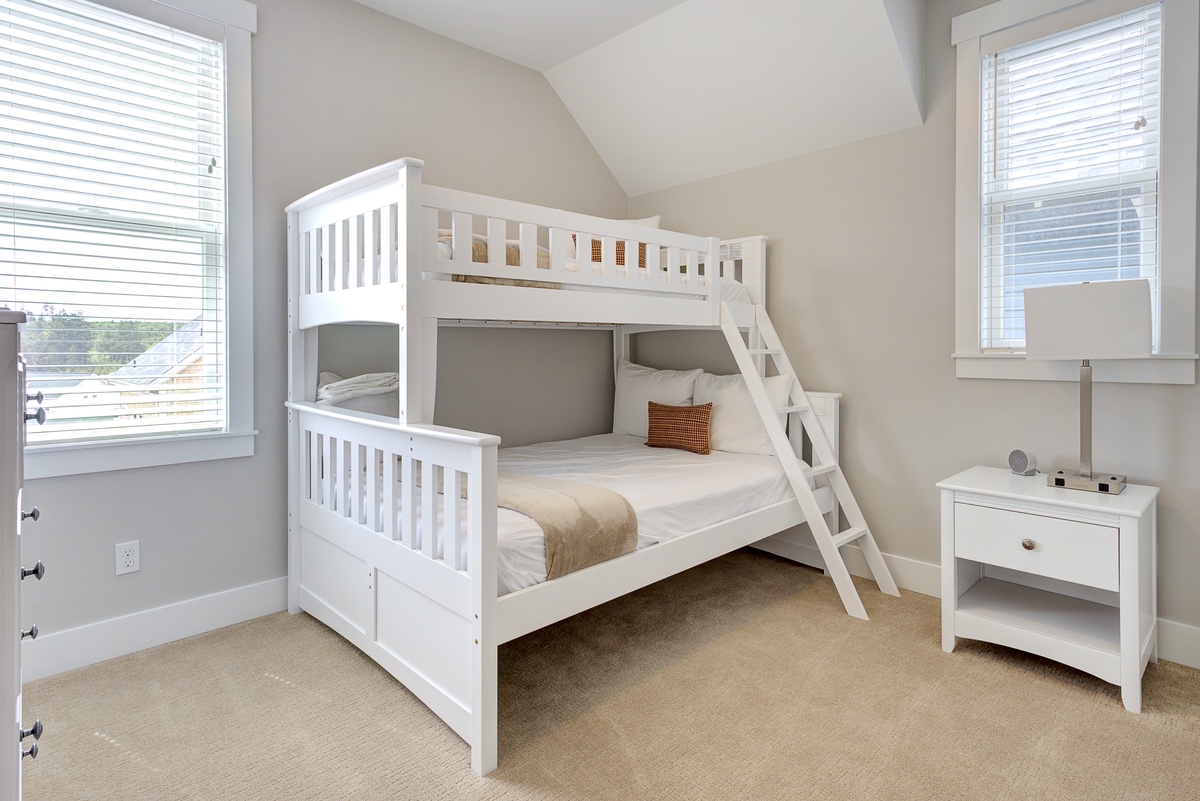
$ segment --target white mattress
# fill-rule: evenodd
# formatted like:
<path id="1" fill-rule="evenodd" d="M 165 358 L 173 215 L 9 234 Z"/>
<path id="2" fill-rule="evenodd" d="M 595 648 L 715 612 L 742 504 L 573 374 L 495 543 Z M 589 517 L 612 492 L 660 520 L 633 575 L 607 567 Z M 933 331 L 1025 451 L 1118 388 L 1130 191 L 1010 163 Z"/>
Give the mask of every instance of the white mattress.
<path id="1" fill-rule="evenodd" d="M 570 479 L 606 487 L 623 495 L 637 511 L 639 527 L 639 549 L 682 534 L 689 533 L 794 496 L 777 457 L 716 451 L 704 456 L 680 450 L 647 447 L 642 438 L 619 434 L 603 434 L 573 440 L 499 449 L 499 469 L 504 471 Z M 498 509 L 499 551 L 498 589 L 500 595 L 546 581 L 544 533 L 531 518 L 511 510 Z"/>

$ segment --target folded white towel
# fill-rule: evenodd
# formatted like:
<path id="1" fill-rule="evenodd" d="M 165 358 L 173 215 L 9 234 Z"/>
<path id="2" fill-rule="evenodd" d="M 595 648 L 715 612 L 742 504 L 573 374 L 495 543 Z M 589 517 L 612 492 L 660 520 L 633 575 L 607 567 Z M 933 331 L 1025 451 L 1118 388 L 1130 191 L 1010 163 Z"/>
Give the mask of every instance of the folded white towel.
<path id="1" fill-rule="evenodd" d="M 390 392 L 398 389 L 398 372 L 369 373 L 344 379 L 332 372 L 322 372 L 319 376 L 316 396 L 317 402 L 337 404 L 353 398 Z"/>

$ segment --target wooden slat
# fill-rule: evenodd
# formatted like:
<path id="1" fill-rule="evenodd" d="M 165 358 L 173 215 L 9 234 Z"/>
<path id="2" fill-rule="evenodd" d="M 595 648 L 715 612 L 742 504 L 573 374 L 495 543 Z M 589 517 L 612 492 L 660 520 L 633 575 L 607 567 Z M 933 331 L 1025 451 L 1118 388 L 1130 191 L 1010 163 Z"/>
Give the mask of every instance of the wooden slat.
<path id="1" fill-rule="evenodd" d="M 356 442 L 347 444 L 350 450 L 348 485 L 349 502 L 347 506 L 348 512 L 352 520 L 356 523 L 363 523 L 362 506 L 365 491 L 364 482 L 363 448 L 366 447 Z"/>
<path id="2" fill-rule="evenodd" d="M 397 484 L 397 456 L 389 451 L 383 451 L 382 500 L 381 509 L 382 517 L 380 531 L 388 540 L 397 540 L 399 536 Z"/>
<path id="3" fill-rule="evenodd" d="M 367 448 L 365 481 L 366 495 L 364 503 L 365 511 L 363 523 L 371 531 L 376 532 L 380 531 L 379 524 L 380 480 L 383 454 L 378 448 Z"/>
<path id="4" fill-rule="evenodd" d="M 506 262 L 506 249 L 507 229 L 506 220 L 490 217 L 487 220 L 488 264 L 504 266 Z"/>
<path id="5" fill-rule="evenodd" d="M 520 266 L 527 268 L 538 268 L 537 234 L 538 228 L 535 224 L 521 223 L 519 227 Z"/>
<path id="6" fill-rule="evenodd" d="M 473 228 L 472 215 L 460 212 L 454 212 L 451 216 L 452 244 L 454 261 L 460 261 L 471 262 L 473 258 Z"/>
<path id="7" fill-rule="evenodd" d="M 571 232 L 560 228 L 551 227 L 549 231 L 550 270 L 561 271 L 565 269 L 571 242 Z"/>
<path id="8" fill-rule="evenodd" d="M 362 286 L 362 275 L 364 251 L 362 240 L 362 215 L 355 215 L 347 220 L 347 255 L 345 283 L 346 288 L 356 288 Z"/>
<path id="9" fill-rule="evenodd" d="M 645 269 L 638 269 L 638 277 L 642 279 L 658 278 L 661 271 L 661 249 L 658 244 L 648 243 L 646 246 L 646 262 Z"/>
<path id="10" fill-rule="evenodd" d="M 377 228 L 379 213 L 377 209 L 363 215 L 363 241 L 364 263 L 362 275 L 362 286 L 376 286 L 379 282 L 379 266 L 382 256 L 381 244 L 377 236 L 378 232 Z"/>
<path id="11" fill-rule="evenodd" d="M 335 224 L 331 224 L 322 229 L 324 234 L 322 260 L 322 283 L 323 291 L 332 291 L 336 288 L 335 279 L 337 270 L 335 260 L 336 245 L 337 241 Z"/>
<path id="12" fill-rule="evenodd" d="M 330 510 L 334 509 L 335 489 L 334 476 L 336 472 L 336 466 L 334 457 L 335 451 L 335 439 L 327 435 L 323 437 L 322 461 L 323 471 L 322 491 L 320 501 L 322 506 Z"/>
<path id="13" fill-rule="evenodd" d="M 305 439 L 307 444 L 307 461 L 308 497 L 320 506 L 321 503 L 320 468 L 322 456 L 322 436 L 312 431 L 307 431 Z"/>
<path id="14" fill-rule="evenodd" d="M 401 499 L 399 541 L 409 549 L 415 549 L 416 507 L 417 490 L 416 486 L 416 471 L 419 467 L 414 466 L 414 459 L 406 456 L 402 461 L 402 477 L 400 489 Z"/>
<path id="15" fill-rule="evenodd" d="M 421 490 L 421 515 L 422 523 L 419 544 L 421 552 L 428 558 L 434 558 L 436 551 L 438 521 L 437 466 L 428 460 L 423 460 L 421 464 L 422 485 Z"/>

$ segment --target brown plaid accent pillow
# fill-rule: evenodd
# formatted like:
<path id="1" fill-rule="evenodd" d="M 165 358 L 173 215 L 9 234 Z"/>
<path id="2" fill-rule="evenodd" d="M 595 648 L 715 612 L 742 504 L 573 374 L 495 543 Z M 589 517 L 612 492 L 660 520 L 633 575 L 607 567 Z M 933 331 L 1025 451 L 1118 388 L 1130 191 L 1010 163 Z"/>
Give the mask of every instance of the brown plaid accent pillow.
<path id="1" fill-rule="evenodd" d="M 712 406 L 711 402 L 696 406 L 670 406 L 648 401 L 648 438 L 645 444 L 652 447 L 660 447 L 680 449 L 703 455 L 710 454 L 710 427 Z"/>
<path id="2" fill-rule="evenodd" d="M 592 254 L 591 261 L 595 263 L 600 263 L 602 259 L 602 240 L 598 239 L 592 239 Z M 617 240 L 616 245 L 616 264 L 619 266 L 625 266 L 625 240 Z M 639 268 L 645 269 L 647 253 L 646 243 L 638 243 L 639 259 Z M 577 243 L 576 235 L 572 234 L 573 243 Z"/>

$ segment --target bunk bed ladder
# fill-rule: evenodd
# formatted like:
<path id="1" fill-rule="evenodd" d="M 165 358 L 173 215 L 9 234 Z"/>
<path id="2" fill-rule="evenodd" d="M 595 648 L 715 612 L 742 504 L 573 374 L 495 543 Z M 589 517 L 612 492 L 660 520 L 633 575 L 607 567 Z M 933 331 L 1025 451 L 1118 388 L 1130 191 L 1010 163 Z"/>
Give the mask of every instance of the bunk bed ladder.
<path id="1" fill-rule="evenodd" d="M 898 589 L 817 417 L 793 369 L 764 307 L 755 304 L 755 324 L 748 328 L 748 344 L 726 303 L 721 304 L 721 327 L 804 513 L 828 574 L 832 579 L 848 614 L 866 620 L 868 616 L 840 552 L 842 546 L 858 541 L 871 574 L 882 592 L 899 596 Z M 806 469 L 797 456 L 780 420 L 785 413 L 790 420 L 799 420 L 810 440 L 812 467 Z M 773 363 L 777 374 L 792 377 L 788 404 L 783 408 L 773 408 L 763 380 L 767 373 L 768 362 Z M 822 515 L 810 483 L 810 478 L 830 487 L 842 514 L 836 509 L 827 517 Z M 841 530 L 838 520 L 845 518 L 848 527 Z"/>

